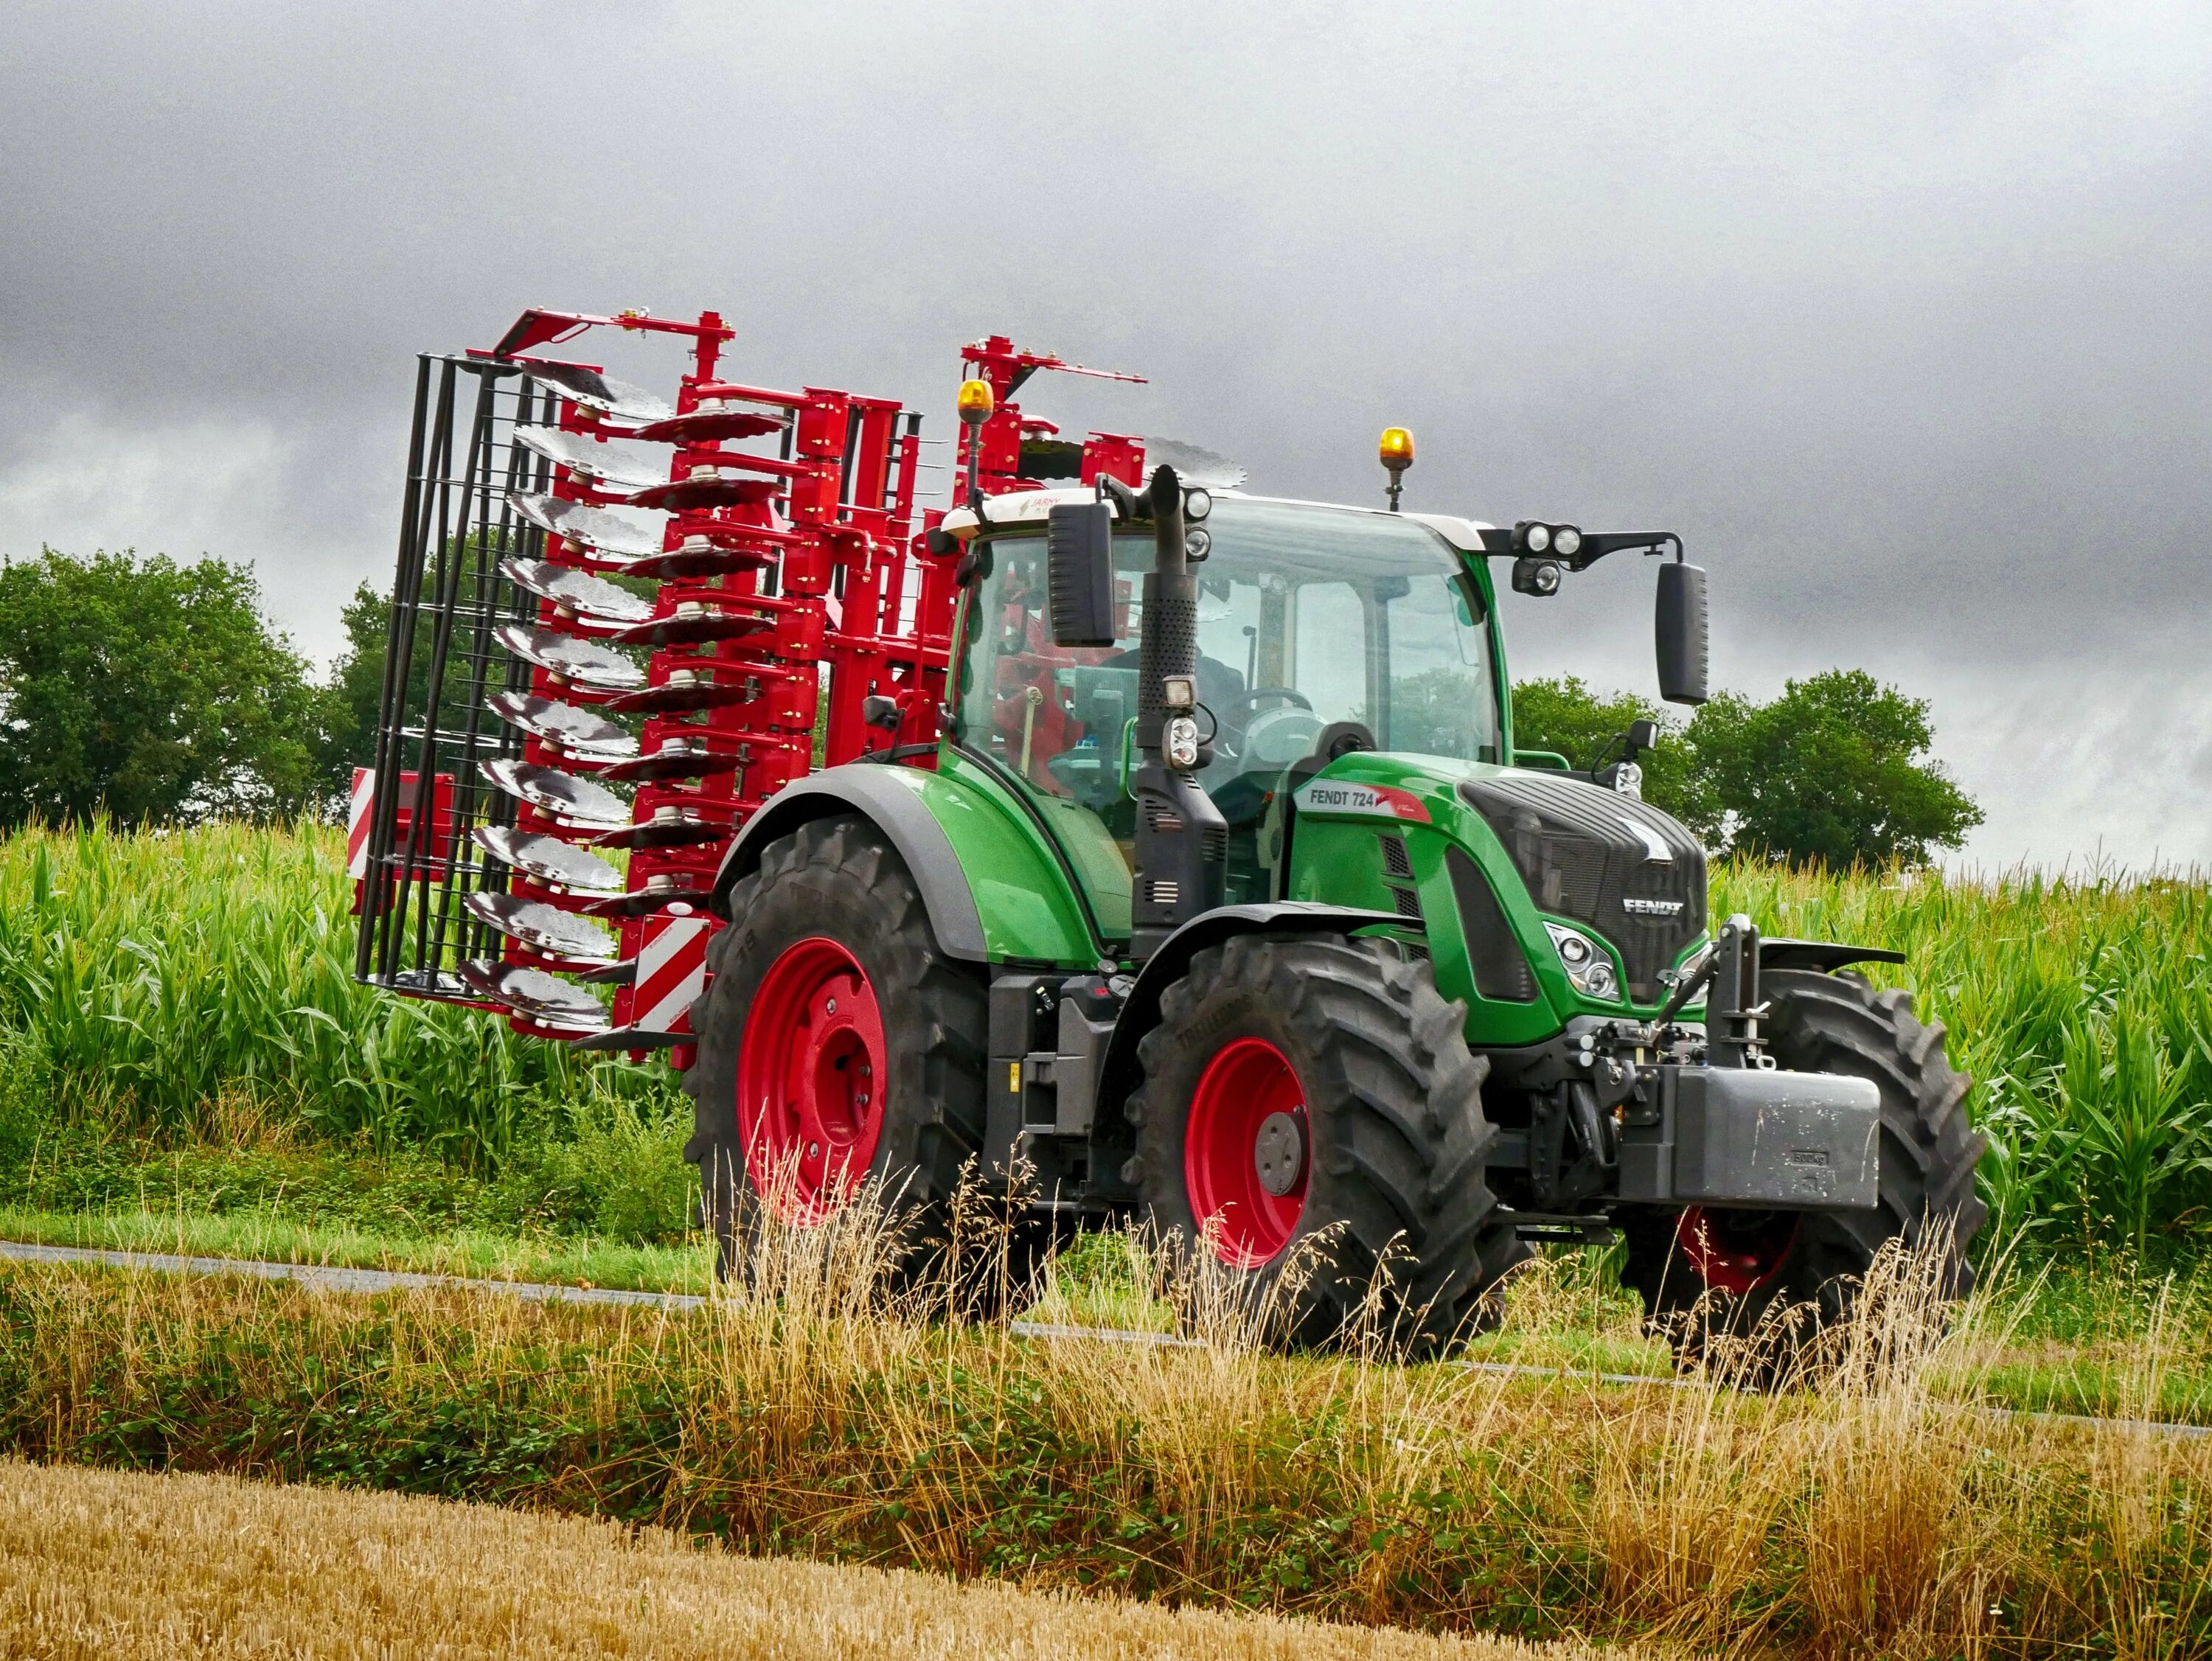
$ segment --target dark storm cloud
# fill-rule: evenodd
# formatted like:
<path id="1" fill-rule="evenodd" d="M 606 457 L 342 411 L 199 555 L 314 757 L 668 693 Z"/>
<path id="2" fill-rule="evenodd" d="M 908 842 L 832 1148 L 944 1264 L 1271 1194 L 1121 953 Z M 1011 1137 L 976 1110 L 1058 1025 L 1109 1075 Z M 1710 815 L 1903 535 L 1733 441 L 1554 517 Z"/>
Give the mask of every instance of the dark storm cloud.
<path id="1" fill-rule="evenodd" d="M 1759 690 L 1836 663 L 1865 664 L 1936 699 L 1943 750 L 1992 811 L 1978 855 L 2211 856 L 2201 510 L 2212 373 L 2212 29 L 2194 9 L 2050 5 L 1471 8 L 1393 7 L 15 5 L 0 44 L 0 552 L 103 542 L 250 557 L 303 646 L 328 652 L 337 597 L 386 561 L 412 352 L 484 343 L 523 305 L 725 311 L 749 374 L 903 394 L 944 421 L 956 342 L 990 329 L 1155 379 L 1144 389 L 1041 385 L 1026 402 L 1066 421 L 1176 433 L 1247 459 L 1260 489 L 1361 500 L 1376 495 L 1372 435 L 1389 421 L 1416 428 L 1420 505 L 1679 529 L 1715 574 L 1723 678 Z M 1514 609 L 1521 665 L 1648 688 L 1647 573 L 1600 569 L 1559 601 Z"/>

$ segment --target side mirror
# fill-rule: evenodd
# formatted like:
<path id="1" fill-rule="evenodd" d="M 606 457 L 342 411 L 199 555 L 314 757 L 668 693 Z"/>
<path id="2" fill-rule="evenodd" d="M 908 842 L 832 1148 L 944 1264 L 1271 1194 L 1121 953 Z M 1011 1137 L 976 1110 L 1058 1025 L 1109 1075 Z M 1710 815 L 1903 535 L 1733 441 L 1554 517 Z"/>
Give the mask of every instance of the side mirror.
<path id="1" fill-rule="evenodd" d="M 1110 646 L 1115 644 L 1111 512 L 1104 501 L 1054 506 L 1048 518 L 1048 584 L 1050 621 L 1054 645 L 1060 647 Z"/>
<path id="2" fill-rule="evenodd" d="M 1709 699 L 1709 627 L 1705 570 L 1680 562 L 1661 566 L 1655 608 L 1656 653 L 1662 697 L 1668 702 L 1700 705 Z"/>

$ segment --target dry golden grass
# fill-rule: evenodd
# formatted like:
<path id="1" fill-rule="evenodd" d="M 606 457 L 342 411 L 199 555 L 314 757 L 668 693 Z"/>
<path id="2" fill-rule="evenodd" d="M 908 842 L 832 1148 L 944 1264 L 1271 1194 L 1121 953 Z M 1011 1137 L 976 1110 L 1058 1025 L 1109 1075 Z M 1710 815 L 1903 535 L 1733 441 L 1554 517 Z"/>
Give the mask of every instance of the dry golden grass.
<path id="1" fill-rule="evenodd" d="M 1259 1616 L 1235 1616 L 953 1582 L 924 1574 L 738 1557 L 653 1530 L 629 1533 L 607 1524 L 416 1498 L 246 1483 L 222 1476 L 129 1474 L 0 1462 L 0 1657 L 142 1661 L 240 1657 L 422 1658 L 640 1658 L 1051 1657 L 1056 1661 L 1144 1657 L 1207 1657 L 1358 1661 L 1569 1661 L 1627 1652 L 1333 1626 Z"/>

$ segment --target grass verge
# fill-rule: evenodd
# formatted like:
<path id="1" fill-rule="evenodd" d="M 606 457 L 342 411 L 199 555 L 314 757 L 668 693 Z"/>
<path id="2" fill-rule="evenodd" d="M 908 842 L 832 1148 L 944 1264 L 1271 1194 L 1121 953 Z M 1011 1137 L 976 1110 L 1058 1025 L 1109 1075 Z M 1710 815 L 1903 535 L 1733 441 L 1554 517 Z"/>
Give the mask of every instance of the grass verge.
<path id="1" fill-rule="evenodd" d="M 1203 1296 L 1178 1312 L 1215 1341 L 1191 1348 L 1038 1343 L 943 1318 L 945 1293 L 887 1294 L 882 1247 L 853 1215 L 773 1245 L 705 1317 L 520 1305 L 442 1291 L 339 1300 L 282 1285 L 16 1267 L 0 1274 L 0 1447 L 43 1460 L 228 1472 L 513 1503 L 672 1527 L 778 1552 L 1203 1605 L 1529 1637 L 1721 1643 L 1774 1653 L 2203 1654 L 2212 1648 L 2212 1446 L 2115 1429 L 1992 1420 L 1936 1398 L 1931 1381 L 1970 1360 L 1953 1339 L 1933 1343 L 1907 1276 L 1885 1294 L 1820 1392 L 1772 1400 L 1717 1390 L 1623 1391 L 1358 1356 L 1288 1359 L 1256 1351 L 1235 1321 L 1209 1328 Z"/>
<path id="2" fill-rule="evenodd" d="M 465 1228 L 421 1235 L 386 1234 L 341 1225 L 320 1226 L 259 1210 L 216 1215 L 149 1211 L 60 1213 L 0 1206 L 0 1239 L 41 1244 L 384 1270 L 660 1292 L 704 1293 L 713 1279 L 714 1252 L 711 1245 L 653 1246 L 550 1234 L 522 1236 Z"/>
<path id="3" fill-rule="evenodd" d="M 2154 1278 L 2117 1261 L 2035 1275 L 2001 1275 L 1996 1288 L 1965 1312 L 1947 1364 L 1930 1372 L 1929 1385 L 1937 1397 L 2004 1409 L 2212 1425 L 2212 1276 Z M 714 1278 L 714 1248 L 696 1237 L 686 1245 L 650 1245 L 540 1232 L 524 1235 L 465 1227 L 401 1234 L 269 1211 L 114 1210 L 85 1214 L 0 1205 L 0 1239 L 50 1245 L 384 1270 L 653 1292 L 707 1293 Z M 1464 1354 L 1470 1361 L 1665 1378 L 1675 1372 L 1668 1348 L 1643 1328 L 1638 1305 L 1607 1275 L 1601 1252 L 1555 1252 L 1523 1269 L 1508 1285 L 1500 1325 L 1470 1339 Z M 1174 1325 L 1174 1310 L 1134 1287 L 1121 1235 L 1087 1235 L 1060 1258 L 1039 1298 L 1018 1312 L 1035 1323 L 1165 1331 Z"/>

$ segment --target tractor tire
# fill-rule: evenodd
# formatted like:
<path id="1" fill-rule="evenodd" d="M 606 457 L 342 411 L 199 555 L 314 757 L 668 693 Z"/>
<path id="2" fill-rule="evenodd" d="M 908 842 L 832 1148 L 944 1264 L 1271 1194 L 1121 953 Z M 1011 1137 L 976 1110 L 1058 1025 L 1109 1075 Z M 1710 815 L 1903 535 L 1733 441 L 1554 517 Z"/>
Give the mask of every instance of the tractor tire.
<path id="1" fill-rule="evenodd" d="M 1195 955 L 1187 973 L 1163 993 L 1161 1021 L 1138 1046 L 1144 1079 L 1125 1107 L 1137 1135 L 1132 1175 L 1154 1226 L 1243 1277 L 1237 1293 L 1246 1309 L 1272 1308 L 1281 1337 L 1295 1348 L 1325 1345 L 1346 1334 L 1382 1264 L 1389 1273 L 1382 1326 L 1419 1354 L 1437 1354 L 1484 1314 L 1483 1297 L 1528 1252 L 1499 1216 L 1484 1162 L 1496 1135 L 1480 1101 L 1488 1062 L 1470 1053 L 1463 1034 L 1464 1006 L 1442 998 L 1426 965 L 1406 962 L 1376 945 L 1334 936 L 1239 937 Z"/>
<path id="2" fill-rule="evenodd" d="M 1936 1267 L 1936 1292 L 1953 1299 L 1970 1292 L 1975 1274 L 1966 1251 L 1986 1217 L 1973 1178 L 1987 1140 L 1972 1127 L 1962 1105 L 1971 1081 L 1948 1064 L 1942 1025 L 1919 1022 L 1905 991 L 1877 991 L 1856 975 L 1775 970 L 1761 976 L 1761 994 L 1772 1006 L 1764 1024 L 1769 1048 L 1782 1069 L 1844 1074 L 1871 1080 L 1881 1092 L 1880 1203 L 1874 1210 L 1828 1212 L 1752 1211 L 1709 1208 L 1623 1208 L 1613 1218 L 1624 1233 L 1623 1282 L 1641 1295 L 1648 1319 L 1688 1360 L 1707 1355 L 1716 1337 L 1747 1337 L 1777 1309 L 1802 1312 L 1784 1331 L 1769 1327 L 1745 1366 L 1747 1380 L 1771 1384 L 1789 1375 L 1819 1337 L 1850 1313 L 1866 1272 L 1886 1242 L 1940 1240 L 1945 1257 Z"/>
<path id="3" fill-rule="evenodd" d="M 864 1180 L 908 1215 L 917 1250 L 908 1252 L 902 1275 L 909 1282 L 945 1240 L 951 1203 L 983 1139 L 988 992 L 981 974 L 946 957 L 935 939 L 916 883 L 886 839 L 865 819 L 841 816 L 809 822 L 765 846 L 758 871 L 738 882 L 730 896 L 731 923 L 709 944 L 709 987 L 690 1012 L 698 1053 L 683 1083 L 695 1102 L 695 1134 L 685 1153 L 700 1166 L 704 1215 L 717 1237 L 720 1272 L 729 1275 L 747 1234 L 774 1203 L 787 1223 L 817 1224 L 843 1205 Z"/>

